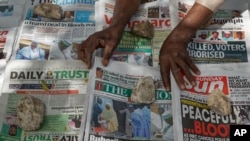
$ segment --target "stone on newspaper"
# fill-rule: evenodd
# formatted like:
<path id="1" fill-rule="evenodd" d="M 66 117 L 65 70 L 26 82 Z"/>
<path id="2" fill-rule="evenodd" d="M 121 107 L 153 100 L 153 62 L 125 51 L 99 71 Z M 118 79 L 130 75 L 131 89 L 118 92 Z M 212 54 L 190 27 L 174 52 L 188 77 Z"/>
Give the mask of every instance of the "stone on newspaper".
<path id="1" fill-rule="evenodd" d="M 151 76 L 147 76 L 147 77 L 142 78 L 138 81 L 136 85 L 133 89 L 131 96 L 131 101 L 137 103 L 144 103 L 149 104 L 155 101 L 155 88 L 154 81 Z"/>
<path id="2" fill-rule="evenodd" d="M 63 17 L 63 13 L 62 8 L 58 5 L 50 3 L 43 3 L 35 5 L 33 11 L 34 11 L 34 15 L 35 14 L 42 17 L 54 19 L 61 19 Z"/>
<path id="3" fill-rule="evenodd" d="M 39 99 L 29 95 L 20 99 L 17 104 L 16 109 L 17 116 L 17 120 L 16 122 L 18 126 L 24 130 L 28 131 L 37 130 L 39 129 L 44 119 L 45 110 L 45 106 L 43 102 Z"/>
<path id="4" fill-rule="evenodd" d="M 153 38 L 154 34 L 154 28 L 153 24 L 148 21 L 144 22 L 145 21 L 138 23 L 133 26 L 131 30 L 131 33 L 138 36 L 149 38 Z"/>
<path id="5" fill-rule="evenodd" d="M 207 99 L 207 103 L 211 110 L 218 114 L 223 115 L 221 116 L 226 116 L 230 114 L 231 112 L 231 106 L 230 99 L 219 89 L 217 88 L 213 90 L 210 94 Z"/>

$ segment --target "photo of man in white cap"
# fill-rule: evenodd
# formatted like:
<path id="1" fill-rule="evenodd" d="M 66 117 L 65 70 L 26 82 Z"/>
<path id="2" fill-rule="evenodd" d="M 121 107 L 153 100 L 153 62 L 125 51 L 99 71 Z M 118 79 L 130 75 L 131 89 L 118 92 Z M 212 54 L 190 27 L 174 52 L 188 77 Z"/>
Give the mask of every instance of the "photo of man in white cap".
<path id="1" fill-rule="evenodd" d="M 24 60 L 45 60 L 45 51 L 42 49 L 38 47 L 38 42 L 34 41 L 32 41 L 31 44 L 32 45 L 26 46 L 18 50 L 16 55 L 16 59 L 21 60 L 19 59 Z"/>
<path id="2" fill-rule="evenodd" d="M 223 34 L 224 32 L 222 39 L 222 40 L 227 41 L 232 41 L 233 39 L 232 35 L 230 31 L 224 31 Z"/>

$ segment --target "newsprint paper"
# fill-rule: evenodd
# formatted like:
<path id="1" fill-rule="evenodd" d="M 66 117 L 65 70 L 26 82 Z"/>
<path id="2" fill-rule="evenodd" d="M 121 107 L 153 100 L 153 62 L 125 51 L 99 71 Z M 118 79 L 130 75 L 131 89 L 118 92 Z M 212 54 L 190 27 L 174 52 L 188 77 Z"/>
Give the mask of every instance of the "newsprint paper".
<path id="1" fill-rule="evenodd" d="M 249 93 L 250 89 L 250 63 L 233 63 L 231 64 L 211 64 L 207 65 L 203 64 L 198 66 L 202 73 L 201 75 L 195 77 L 197 84 L 193 89 L 187 82 L 186 89 L 181 91 L 178 88 L 174 80 L 172 83 L 172 101 L 173 111 L 174 127 L 175 141 L 228 141 L 231 139 L 229 138 L 230 132 L 229 125 L 237 124 L 250 125 L 249 113 L 250 115 L 250 97 Z M 226 96 L 230 99 L 231 105 L 231 114 L 227 116 L 222 116 L 211 111 L 207 104 L 207 99 L 208 97 L 214 89 L 218 89 Z"/>
<path id="2" fill-rule="evenodd" d="M 84 105 L 87 101 L 86 90 L 87 89 L 88 75 L 89 71 L 82 61 L 63 60 L 39 61 L 15 60 L 11 60 L 7 65 L 2 89 L 2 95 L 0 99 L 1 103 L 1 109 L 4 109 L 3 115 L 1 115 L 2 122 L 0 124 L 0 140 L 3 141 L 63 141 L 65 140 L 78 141 L 80 134 L 80 128 L 84 128 L 84 122 L 86 119 L 83 115 L 85 109 Z M 43 101 L 45 105 L 45 117 L 40 129 L 35 131 L 25 131 L 16 125 L 16 105 L 19 99 L 27 95 L 31 95 Z"/>
<path id="3" fill-rule="evenodd" d="M 249 62 L 250 39 L 249 21 L 249 13 L 248 4 L 246 0 L 239 1 L 231 0 L 226 0 L 224 3 L 212 16 L 196 33 L 192 39 L 187 46 L 187 50 L 190 57 L 197 63 L 204 64 L 213 63 L 219 63 L 242 62 Z M 178 22 L 184 18 L 192 7 L 195 0 L 180 0 L 173 2 L 172 6 L 173 12 L 172 25 L 173 27 L 178 24 Z"/>
<path id="4" fill-rule="evenodd" d="M 37 5 L 48 1 L 36 0 L 27 0 L 27 2 L 24 14 L 24 18 L 20 25 L 19 30 L 12 54 L 12 55 L 7 57 L 8 59 L 27 60 L 71 60 L 77 58 L 77 49 L 78 45 L 90 35 L 95 32 L 94 11 L 94 0 L 54 0 L 53 3 L 59 5 L 62 9 L 63 15 L 61 19 L 59 20 L 45 18 L 34 14 L 33 8 Z M 35 55 L 30 53 L 30 47 L 33 42 L 37 43 L 37 47 L 34 52 L 36 51 Z"/>
<path id="5" fill-rule="evenodd" d="M 89 102 L 86 126 L 86 128 L 82 130 L 85 131 L 84 141 L 116 141 L 139 140 L 150 140 L 173 141 L 173 128 L 171 99 L 171 94 L 164 89 L 160 74 L 159 69 L 150 67 L 140 66 L 122 62 L 111 61 L 108 67 L 102 67 L 101 58 L 97 57 L 96 56 L 94 65 L 89 74 L 89 81 L 87 91 L 89 95 Z M 151 104 L 146 104 L 132 103 L 130 99 L 132 91 L 139 79 L 150 75 L 153 79 L 155 84 L 156 100 Z"/>
<path id="6" fill-rule="evenodd" d="M 111 58 L 113 60 L 134 64 L 146 66 L 153 66 L 158 67 L 158 63 L 159 53 L 161 46 L 163 42 L 170 32 L 171 30 L 171 23 L 170 16 L 171 14 L 169 8 L 169 0 L 149 0 L 147 1 L 143 1 L 139 7 L 136 13 L 132 16 L 130 20 L 127 24 L 124 30 L 121 40 L 118 45 Z M 114 10 L 115 4 L 115 0 L 98 0 L 95 4 L 95 13 L 96 31 L 102 30 L 110 25 L 112 18 Z M 131 34 L 130 29 L 135 25 L 139 23 L 146 22 L 146 21 L 150 22 L 154 28 L 154 36 L 152 39 L 146 38 Z"/>

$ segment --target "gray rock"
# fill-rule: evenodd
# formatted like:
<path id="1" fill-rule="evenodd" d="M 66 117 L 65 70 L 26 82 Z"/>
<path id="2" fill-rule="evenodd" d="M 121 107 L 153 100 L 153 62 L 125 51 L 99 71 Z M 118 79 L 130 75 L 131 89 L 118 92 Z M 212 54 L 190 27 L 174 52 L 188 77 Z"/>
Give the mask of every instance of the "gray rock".
<path id="1" fill-rule="evenodd" d="M 16 122 L 18 126 L 24 130 L 30 131 L 39 129 L 44 119 L 45 110 L 45 106 L 43 102 L 39 99 L 29 95 L 27 96 L 26 96 L 21 99 L 18 102 L 16 106 L 17 120 Z"/>
<path id="2" fill-rule="evenodd" d="M 144 22 L 141 22 L 134 25 L 131 29 L 131 33 L 138 36 L 149 38 L 153 38 L 154 36 L 154 28 L 153 24 L 148 21 Z"/>
<path id="3" fill-rule="evenodd" d="M 154 81 L 151 76 L 146 76 L 148 77 L 145 77 L 139 80 L 133 90 L 131 96 L 131 101 L 137 103 L 142 103 L 149 104 L 155 101 L 155 88 Z"/>
<path id="4" fill-rule="evenodd" d="M 38 4 L 34 6 L 33 10 L 34 14 L 35 14 L 42 17 L 54 19 L 61 19 L 63 17 L 63 13 L 62 8 L 58 5 L 50 3 L 40 3 L 42 4 Z"/>
<path id="5" fill-rule="evenodd" d="M 230 115 L 231 111 L 231 106 L 230 99 L 219 89 L 217 88 L 213 90 L 210 94 L 207 99 L 207 103 L 211 110 L 220 115 L 225 116 Z"/>

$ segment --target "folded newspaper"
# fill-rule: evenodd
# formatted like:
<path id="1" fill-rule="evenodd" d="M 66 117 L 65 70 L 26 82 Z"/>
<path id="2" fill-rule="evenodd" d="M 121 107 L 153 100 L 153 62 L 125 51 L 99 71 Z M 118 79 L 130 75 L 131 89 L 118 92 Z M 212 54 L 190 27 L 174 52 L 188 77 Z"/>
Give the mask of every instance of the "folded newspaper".
<path id="1" fill-rule="evenodd" d="M 206 64 L 238 62 L 249 62 L 249 57 L 250 42 L 249 38 L 250 32 L 248 28 L 250 16 L 247 0 L 238 1 L 232 0 L 227 0 L 213 15 L 203 27 L 198 30 L 191 41 L 189 43 L 187 49 L 189 54 L 193 59 L 197 63 Z M 174 2 L 172 6 L 173 12 L 171 13 L 179 13 L 177 14 L 173 14 L 172 23 L 173 27 L 177 25 L 180 20 L 184 18 L 191 8 L 195 0 L 180 0 Z"/>
<path id="2" fill-rule="evenodd" d="M 93 68 L 90 70 L 89 77 L 89 82 L 87 88 L 87 92 L 89 95 L 89 101 L 86 125 L 86 129 L 82 129 L 82 133 L 85 132 L 85 136 L 81 138 L 85 141 L 114 140 L 120 141 L 135 140 L 150 140 L 173 141 L 173 128 L 171 99 L 171 93 L 165 91 L 160 74 L 159 69 L 155 68 L 135 65 L 123 62 L 111 61 L 108 67 L 102 66 L 101 59 L 102 58 L 96 57 Z M 155 87 L 155 101 L 151 104 L 146 104 L 131 102 L 131 95 L 134 87 L 136 87 L 136 84 L 140 79 L 148 76 L 153 78 Z"/>
<path id="3" fill-rule="evenodd" d="M 19 31 L 16 37 L 16 41 L 13 47 L 12 54 L 6 56 L 7 59 L 42 60 L 68 60 L 77 59 L 77 49 L 78 45 L 90 35 L 95 32 L 94 11 L 94 0 L 87 1 L 65 0 L 44 1 L 42 0 L 26 0 L 26 4 L 24 12 L 24 18 L 20 24 Z M 51 2 L 62 8 L 62 19 L 53 19 L 40 16 L 34 13 L 34 7 L 40 4 Z M 32 49 L 31 48 L 33 41 L 37 46 Z M 31 50 L 34 50 L 32 51 L 36 53 L 31 53 Z"/>
<path id="4" fill-rule="evenodd" d="M 203 140 L 212 141 L 217 140 L 230 141 L 230 125 L 240 124 L 246 125 L 250 124 L 249 113 L 250 115 L 250 99 L 249 95 L 250 85 L 250 63 L 233 63 L 231 64 L 224 64 L 222 65 L 218 64 L 200 65 L 198 66 L 202 73 L 201 75 L 194 77 L 198 85 L 193 88 L 187 83 L 185 90 L 180 91 L 177 87 L 178 87 L 174 81 L 172 83 L 172 101 L 173 111 L 175 138 L 176 141 L 194 140 Z M 207 104 L 207 100 L 209 95 L 214 92 L 215 89 L 217 89 L 227 97 L 230 99 L 231 105 L 231 115 L 223 116 L 212 111 Z"/>
<path id="5" fill-rule="evenodd" d="M 158 67 L 158 58 L 160 49 L 163 42 L 166 37 L 167 37 L 171 30 L 170 10 L 169 8 L 170 4 L 169 0 L 152 0 L 150 1 L 143 1 L 146 3 L 141 4 L 138 9 L 136 13 L 132 16 L 130 20 L 126 26 L 120 42 L 118 45 L 111 58 L 113 60 L 124 62 L 127 62 L 133 64 L 147 66 L 153 66 Z M 96 31 L 102 30 L 110 25 L 114 10 L 115 4 L 115 0 L 98 0 L 95 4 L 95 13 Z M 135 24 L 145 22 L 147 21 L 153 25 L 154 35 L 153 39 L 144 38 L 136 35 L 131 34 L 131 29 Z"/>
<path id="6" fill-rule="evenodd" d="M 80 129 L 85 127 L 84 126 L 86 118 L 83 113 L 85 113 L 87 108 L 83 106 L 88 102 L 86 94 L 88 79 L 88 75 L 89 71 L 86 66 L 82 61 L 74 60 L 62 60 L 40 61 L 12 60 L 7 64 L 4 76 L 4 81 L 2 89 L 2 94 L 0 100 L 1 106 L 0 135 L 0 141 L 26 141 L 30 140 L 34 141 L 46 139 L 47 141 L 64 140 L 70 138 L 75 141 L 79 140 L 80 134 Z M 16 109 L 16 105 L 19 100 L 28 95 L 29 95 L 39 99 L 45 104 L 45 114 L 43 122 L 40 129 L 33 131 L 26 131 L 18 126 L 16 120 L 17 116 Z"/>
<path id="7" fill-rule="evenodd" d="M 9 54 L 11 54 L 13 45 L 14 45 L 14 43 L 17 31 L 18 30 L 17 27 L 5 28 L 1 28 L 0 26 L 0 53 L 3 53 L 4 57 L 2 58 L 5 58 L 9 52 Z"/>

